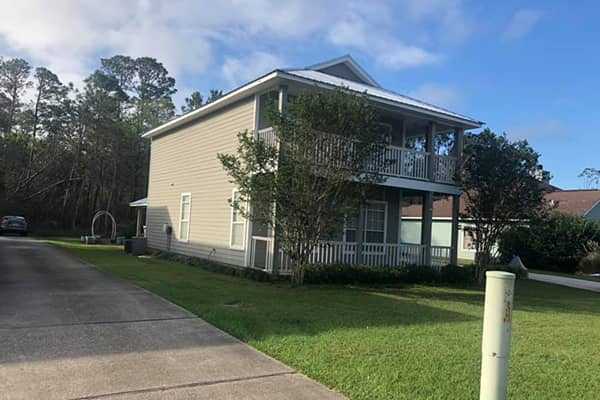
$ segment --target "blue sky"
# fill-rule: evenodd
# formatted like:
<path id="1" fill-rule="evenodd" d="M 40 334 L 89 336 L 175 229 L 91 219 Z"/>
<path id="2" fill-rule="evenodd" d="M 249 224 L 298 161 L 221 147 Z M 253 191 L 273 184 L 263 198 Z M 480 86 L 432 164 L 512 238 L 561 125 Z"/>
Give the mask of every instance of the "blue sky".
<path id="1" fill-rule="evenodd" d="M 371 73 L 384 87 L 428 101 L 485 121 L 492 130 L 507 133 L 511 139 L 527 139 L 542 156 L 541 162 L 554 176 L 552 183 L 563 188 L 581 188 L 585 182 L 576 176 L 586 167 L 599 167 L 600 137 L 594 130 L 600 125 L 597 94 L 600 89 L 599 15 L 600 2 L 528 1 L 392 0 L 373 1 L 337 0 L 322 1 L 312 0 L 201 1 L 186 0 L 162 1 L 52 1 L 52 7 L 42 0 L 0 0 L 4 16 L 0 31 L 0 55 L 5 57 L 22 56 L 35 65 L 47 65 L 64 80 L 77 84 L 97 67 L 99 58 L 117 54 L 154 56 L 164 63 L 177 80 L 178 93 L 175 99 L 179 104 L 194 89 L 206 94 L 210 88 L 230 89 L 276 67 L 301 67 L 349 53 Z"/>

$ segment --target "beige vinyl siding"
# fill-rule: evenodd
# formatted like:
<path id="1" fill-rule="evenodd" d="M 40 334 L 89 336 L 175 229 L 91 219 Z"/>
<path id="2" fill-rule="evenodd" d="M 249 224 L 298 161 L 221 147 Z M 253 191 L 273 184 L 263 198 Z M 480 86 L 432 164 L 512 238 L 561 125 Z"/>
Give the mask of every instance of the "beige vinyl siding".
<path id="1" fill-rule="evenodd" d="M 170 224 L 173 228 L 170 250 L 177 253 L 211 259 L 216 261 L 240 266 L 244 265 L 244 250 L 230 249 L 231 209 L 228 202 L 234 188 L 217 158 L 217 153 L 234 153 L 238 147 L 237 133 L 246 130 L 252 130 L 254 126 L 254 98 L 250 97 L 166 134 L 152 139 L 150 166 L 147 221 L 148 247 L 164 250 L 167 248 L 167 236 L 163 231 L 163 224 Z M 191 193 L 191 206 L 189 240 L 184 242 L 178 240 L 181 202 L 181 193 Z"/>

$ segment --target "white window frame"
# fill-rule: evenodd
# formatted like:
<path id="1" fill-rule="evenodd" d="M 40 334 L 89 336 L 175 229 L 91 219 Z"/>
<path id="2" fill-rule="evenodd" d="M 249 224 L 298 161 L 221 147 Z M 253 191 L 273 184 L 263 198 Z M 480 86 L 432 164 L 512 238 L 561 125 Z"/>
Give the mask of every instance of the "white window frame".
<path id="1" fill-rule="evenodd" d="M 230 224 L 229 248 L 236 250 L 244 250 L 246 245 L 246 233 L 247 235 L 246 226 L 246 219 L 240 215 L 241 221 L 234 221 L 234 216 L 236 212 L 235 208 L 231 205 Z M 234 225 L 241 225 L 243 233 L 242 240 L 242 245 L 237 246 L 232 243 L 233 235 L 233 231 Z M 233 189 L 231 197 L 233 203 L 235 198 L 235 194 L 240 192 L 239 189 Z"/>
<path id="2" fill-rule="evenodd" d="M 384 204 L 384 217 L 383 240 L 382 245 L 387 243 L 388 218 L 388 202 L 379 200 L 368 200 L 366 206 L 364 210 L 364 215 L 363 238 L 363 243 L 377 244 L 381 242 L 367 242 L 367 220 L 368 204 Z"/>
<path id="3" fill-rule="evenodd" d="M 179 242 L 189 243 L 189 237 L 191 222 L 192 198 L 191 192 L 182 192 L 180 196 L 179 222 L 179 225 L 177 234 L 177 238 Z M 183 218 L 183 200 L 186 195 L 189 199 L 189 214 L 187 220 Z M 182 239 L 182 222 L 187 222 L 186 239 Z"/>

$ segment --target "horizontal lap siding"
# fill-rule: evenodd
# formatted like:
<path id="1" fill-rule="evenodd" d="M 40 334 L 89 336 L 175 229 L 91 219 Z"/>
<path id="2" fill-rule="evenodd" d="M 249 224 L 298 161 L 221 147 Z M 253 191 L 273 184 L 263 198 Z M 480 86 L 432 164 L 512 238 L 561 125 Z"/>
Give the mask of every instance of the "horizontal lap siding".
<path id="1" fill-rule="evenodd" d="M 183 127 L 172 133 L 152 139 L 148 201 L 147 232 L 149 247 L 165 250 L 167 246 L 167 237 L 161 227 L 166 223 L 173 227 L 171 251 L 191 256 L 206 258 L 210 256 L 211 260 L 236 265 L 244 265 L 244 251 L 229 249 L 229 242 L 231 209 L 228 203 L 233 188 L 217 157 L 217 153 L 235 153 L 238 146 L 237 133 L 246 130 L 252 130 L 254 123 L 254 99 L 249 98 Z M 191 206 L 189 243 L 178 241 L 179 229 L 180 198 L 183 192 L 191 193 Z"/>

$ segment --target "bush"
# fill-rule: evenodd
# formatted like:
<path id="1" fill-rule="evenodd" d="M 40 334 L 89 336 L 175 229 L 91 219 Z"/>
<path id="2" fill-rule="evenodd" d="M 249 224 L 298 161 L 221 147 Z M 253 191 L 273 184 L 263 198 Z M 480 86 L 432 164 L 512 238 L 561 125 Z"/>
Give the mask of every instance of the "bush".
<path id="1" fill-rule="evenodd" d="M 552 212 L 541 218 L 530 221 L 529 226 L 519 226 L 511 228 L 502 235 L 498 245 L 501 256 L 501 261 L 508 262 L 514 254 L 520 257 L 526 267 L 535 269 L 573 273 L 577 270 L 580 260 L 587 254 L 586 245 L 591 242 L 600 242 L 600 224 L 579 217 L 556 212 Z"/>
<path id="2" fill-rule="evenodd" d="M 226 275 L 240 277 L 262 282 L 272 282 L 277 280 L 286 279 L 281 277 L 272 275 L 264 271 L 251 268 L 243 268 L 225 264 L 218 263 L 213 261 L 196 257 L 187 256 L 174 253 L 166 252 L 155 250 L 151 254 L 155 257 L 188 265 L 201 268 L 208 271 Z"/>
<path id="3" fill-rule="evenodd" d="M 373 284 L 396 283 L 436 283 L 467 284 L 473 282 L 473 277 L 471 271 L 462 267 L 454 266 L 447 266 L 438 271 L 433 268 L 425 266 L 410 266 L 394 268 L 372 267 L 363 265 L 347 264 L 313 264 L 305 267 L 305 272 L 304 279 L 306 284 Z"/>
<path id="4" fill-rule="evenodd" d="M 581 259 L 578 266 L 578 271 L 584 274 L 591 274 L 600 273 L 600 252 L 594 252 L 590 253 Z"/>

